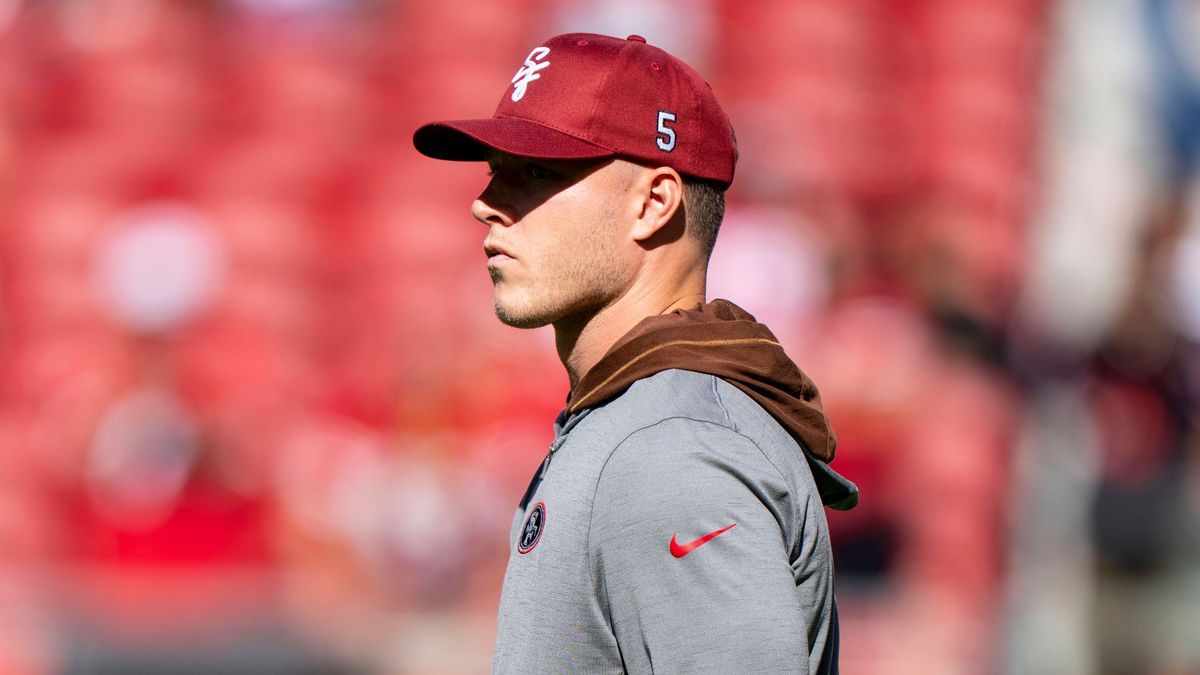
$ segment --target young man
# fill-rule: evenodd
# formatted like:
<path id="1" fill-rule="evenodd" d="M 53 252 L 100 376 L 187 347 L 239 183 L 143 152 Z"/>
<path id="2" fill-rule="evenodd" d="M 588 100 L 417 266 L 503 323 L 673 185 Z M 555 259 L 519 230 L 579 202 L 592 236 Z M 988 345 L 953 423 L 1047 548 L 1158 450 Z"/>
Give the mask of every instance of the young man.
<path id="1" fill-rule="evenodd" d="M 511 554 L 502 593 L 494 671 L 507 673 L 578 672 L 837 672 L 838 631 L 827 526 L 822 504 L 848 509 L 857 502 L 857 488 L 828 468 L 836 443 L 813 383 L 789 360 L 769 330 L 727 300 L 705 303 L 705 273 L 738 157 L 732 127 L 709 86 L 687 65 L 635 35 L 624 40 L 593 34 L 559 35 L 530 51 L 490 119 L 428 123 L 413 135 L 417 150 L 436 159 L 488 162 L 492 179 L 471 207 L 474 217 L 488 227 L 484 244 L 498 318 L 516 327 L 554 326 L 557 350 L 571 382 L 570 399 L 555 424 L 555 438 L 513 521 Z"/>

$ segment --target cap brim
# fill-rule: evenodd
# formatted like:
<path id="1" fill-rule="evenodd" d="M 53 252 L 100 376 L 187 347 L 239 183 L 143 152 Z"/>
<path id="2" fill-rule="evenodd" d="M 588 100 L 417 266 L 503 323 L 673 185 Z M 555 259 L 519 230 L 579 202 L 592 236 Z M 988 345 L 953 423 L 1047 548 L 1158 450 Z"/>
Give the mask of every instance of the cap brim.
<path id="1" fill-rule="evenodd" d="M 484 119 L 440 121 L 423 125 L 414 132 L 413 143 L 417 150 L 427 156 L 437 159 L 456 161 L 482 161 L 485 157 L 485 150 L 489 148 L 517 156 L 544 159 L 584 159 L 605 157 L 615 155 L 613 151 L 537 123 L 519 118 L 500 117 Z"/>

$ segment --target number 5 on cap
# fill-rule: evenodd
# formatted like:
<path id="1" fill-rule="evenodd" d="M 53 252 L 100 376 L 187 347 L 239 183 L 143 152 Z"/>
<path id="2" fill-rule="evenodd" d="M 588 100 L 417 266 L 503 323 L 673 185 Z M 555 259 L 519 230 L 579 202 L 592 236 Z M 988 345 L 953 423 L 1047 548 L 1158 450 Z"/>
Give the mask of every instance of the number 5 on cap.
<path id="1" fill-rule="evenodd" d="M 667 122 L 676 122 L 676 114 L 665 111 L 658 111 L 657 133 L 656 140 L 657 146 L 662 150 L 666 152 L 670 152 L 675 148 L 676 142 L 676 136 L 674 128 L 667 126 Z"/>

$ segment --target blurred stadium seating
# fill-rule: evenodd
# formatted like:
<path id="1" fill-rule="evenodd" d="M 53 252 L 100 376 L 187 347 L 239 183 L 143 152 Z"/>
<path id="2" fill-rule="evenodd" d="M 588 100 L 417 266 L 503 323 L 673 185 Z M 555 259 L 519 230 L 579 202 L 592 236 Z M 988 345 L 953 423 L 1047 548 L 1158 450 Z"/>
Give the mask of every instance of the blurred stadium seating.
<path id="1" fill-rule="evenodd" d="M 466 673 L 488 669 L 511 510 L 544 452 L 567 387 L 547 331 L 517 332 L 493 320 L 479 229 L 467 207 L 485 180 L 482 167 L 428 161 L 411 149 L 411 132 L 426 119 L 488 115 L 528 46 L 565 29 L 641 35 L 684 56 L 706 74 L 734 119 L 742 157 L 711 275 L 711 296 L 729 296 L 761 317 L 821 387 L 841 443 L 836 466 L 864 490 L 860 508 L 830 515 L 837 561 L 845 673 L 1200 673 L 1200 468 L 1196 430 L 1200 389 L 1200 189 L 1200 9 L 1182 0 L 1126 0 L 1099 6 L 1079 0 L 654 0 L 608 2 L 581 0 L 5 0 L 0 13 L 0 673 Z"/>

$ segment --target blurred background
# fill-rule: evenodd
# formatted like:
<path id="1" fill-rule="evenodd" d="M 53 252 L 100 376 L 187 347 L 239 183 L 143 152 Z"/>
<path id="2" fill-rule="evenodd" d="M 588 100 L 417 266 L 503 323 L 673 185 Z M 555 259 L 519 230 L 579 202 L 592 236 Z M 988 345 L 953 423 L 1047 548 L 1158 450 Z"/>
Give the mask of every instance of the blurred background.
<path id="1" fill-rule="evenodd" d="M 638 33 L 690 62 L 711 81 L 737 128 L 742 156 L 712 268 L 710 297 L 730 297 L 769 324 L 821 389 L 841 444 L 835 466 L 863 488 L 858 509 L 829 513 L 838 567 L 843 673 L 1200 673 L 1200 466 L 1196 431 L 1200 390 L 1200 3 L 1184 0 L 163 0 L 0 0 L 0 673 L 475 673 L 489 669 L 511 513 L 552 437 L 551 423 L 568 390 L 548 330 L 513 331 L 494 320 L 479 227 L 467 209 L 486 181 L 484 166 L 428 161 L 410 147 L 412 130 L 431 119 L 488 116 L 530 47 L 558 32 Z"/>

